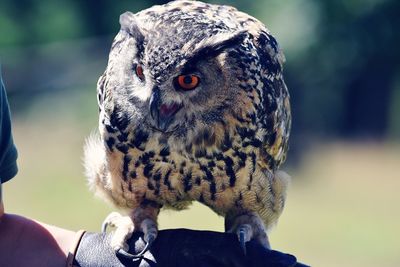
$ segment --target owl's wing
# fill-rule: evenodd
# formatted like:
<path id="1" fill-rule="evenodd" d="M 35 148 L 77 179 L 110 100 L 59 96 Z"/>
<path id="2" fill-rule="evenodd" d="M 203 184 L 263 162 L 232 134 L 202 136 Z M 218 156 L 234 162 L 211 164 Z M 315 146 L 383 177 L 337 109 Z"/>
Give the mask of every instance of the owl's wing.
<path id="1" fill-rule="evenodd" d="M 261 68 L 260 77 L 263 86 L 260 93 L 260 105 L 257 106 L 258 121 L 260 132 L 259 134 L 262 138 L 262 144 L 260 154 L 261 156 L 258 164 L 271 170 L 275 170 L 285 161 L 291 125 L 290 97 L 285 83 L 283 77 L 283 68 L 284 56 L 274 37 L 266 31 L 261 31 L 255 40 L 255 44 L 259 57 L 259 63 Z"/>

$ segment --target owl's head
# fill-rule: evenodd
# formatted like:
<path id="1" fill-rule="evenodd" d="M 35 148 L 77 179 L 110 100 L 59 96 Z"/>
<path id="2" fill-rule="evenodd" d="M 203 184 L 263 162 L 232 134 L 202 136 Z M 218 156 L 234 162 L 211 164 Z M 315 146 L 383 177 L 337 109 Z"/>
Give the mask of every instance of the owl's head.
<path id="1" fill-rule="evenodd" d="M 276 112 L 276 98 L 279 94 L 277 89 L 275 96 L 273 88 L 281 86 L 273 80 L 280 77 L 282 69 L 282 57 L 274 38 L 268 33 L 262 24 L 253 18 L 231 7 L 205 4 L 197 1 L 175 1 L 166 5 L 154 7 L 135 14 L 128 12 L 121 15 L 120 20 L 121 28 L 112 45 L 107 69 L 98 81 L 98 92 L 101 115 L 101 129 L 108 131 L 130 132 L 139 129 L 157 135 L 168 137 L 173 136 L 177 138 L 182 136 L 198 138 L 198 133 L 206 131 L 208 136 L 223 136 L 227 126 L 236 128 L 235 122 L 256 125 L 257 109 L 263 108 L 269 100 L 270 111 L 265 110 L 264 113 Z M 268 76 L 271 92 L 265 91 Z M 225 130 L 220 130 L 212 127 L 217 124 Z"/>

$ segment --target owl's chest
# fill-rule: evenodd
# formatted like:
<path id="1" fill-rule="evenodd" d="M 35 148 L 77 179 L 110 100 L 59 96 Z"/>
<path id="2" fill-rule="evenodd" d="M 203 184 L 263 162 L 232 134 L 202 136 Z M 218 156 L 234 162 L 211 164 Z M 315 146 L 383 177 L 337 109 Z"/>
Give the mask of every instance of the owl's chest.
<path id="1" fill-rule="evenodd" d="M 110 158 L 110 166 L 114 166 L 115 173 L 120 177 L 112 180 L 118 183 L 125 198 L 134 204 L 145 200 L 151 200 L 163 205 L 176 206 L 176 203 L 194 200 L 199 201 L 218 210 L 228 209 L 239 197 L 245 191 L 251 187 L 252 177 L 256 162 L 256 154 L 252 151 L 243 151 L 231 149 L 217 150 L 199 155 L 188 155 L 165 147 L 161 148 L 148 146 L 146 150 L 130 149 L 126 151 L 115 151 Z"/>

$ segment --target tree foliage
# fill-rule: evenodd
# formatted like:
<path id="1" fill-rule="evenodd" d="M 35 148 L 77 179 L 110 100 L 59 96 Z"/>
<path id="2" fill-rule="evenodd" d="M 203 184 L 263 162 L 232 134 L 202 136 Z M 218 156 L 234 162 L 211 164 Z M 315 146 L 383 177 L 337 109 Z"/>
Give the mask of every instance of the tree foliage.
<path id="1" fill-rule="evenodd" d="M 302 138 L 302 136 L 361 137 L 383 138 L 400 136 L 400 99 L 399 36 L 397 32 L 399 22 L 400 2 L 396 0 L 341 0 L 337 1 L 297 0 L 282 1 L 278 0 L 256 0 L 252 1 L 240 0 L 229 1 L 223 0 L 211 0 L 207 2 L 229 4 L 260 18 L 277 37 L 286 54 L 287 61 L 285 70 L 286 80 L 291 92 L 294 122 L 293 127 L 294 138 Z M 0 5 L 0 57 L 4 68 L 10 75 L 11 92 L 22 91 L 14 97 L 23 99 L 24 92 L 36 87 L 48 90 L 34 79 L 43 81 L 51 78 L 46 70 L 66 71 L 62 66 L 66 64 L 73 69 L 74 61 L 65 60 L 60 54 L 68 54 L 75 41 L 79 44 L 81 40 L 100 40 L 99 51 L 94 57 L 103 58 L 93 76 L 87 75 L 95 82 L 95 77 L 103 66 L 111 39 L 119 29 L 118 16 L 126 10 L 136 12 L 155 4 L 162 4 L 168 1 L 147 0 L 137 1 L 130 0 L 110 1 L 103 0 L 71 1 L 31 0 L 1 0 Z M 55 53 L 44 51 L 48 44 L 65 43 L 65 47 Z M 89 64 L 82 59 L 76 59 L 75 64 Z M 37 69 L 37 62 L 43 63 L 43 72 Z M 21 76 L 27 77 L 24 83 L 18 80 Z M 58 76 L 55 71 L 51 74 Z"/>

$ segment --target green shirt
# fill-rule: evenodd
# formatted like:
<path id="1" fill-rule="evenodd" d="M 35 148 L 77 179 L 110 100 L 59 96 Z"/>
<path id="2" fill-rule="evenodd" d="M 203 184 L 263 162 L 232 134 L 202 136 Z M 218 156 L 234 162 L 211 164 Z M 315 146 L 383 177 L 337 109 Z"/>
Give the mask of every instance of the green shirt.
<path id="1" fill-rule="evenodd" d="M 5 90 L 0 72 L 0 136 L 0 182 L 3 183 L 9 180 L 15 176 L 18 170 L 16 162 L 17 158 L 17 151 L 13 141 L 11 129 L 11 123 L 9 107 Z"/>

